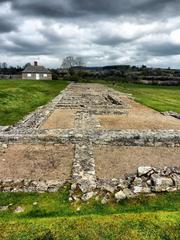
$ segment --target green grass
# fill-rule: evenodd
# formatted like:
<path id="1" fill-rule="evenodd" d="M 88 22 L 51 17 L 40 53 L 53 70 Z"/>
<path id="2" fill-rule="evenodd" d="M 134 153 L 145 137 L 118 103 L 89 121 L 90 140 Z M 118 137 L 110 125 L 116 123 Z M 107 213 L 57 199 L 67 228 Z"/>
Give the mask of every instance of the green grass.
<path id="1" fill-rule="evenodd" d="M 160 112 L 169 111 L 174 111 L 178 113 L 180 113 L 180 86 L 160 86 L 150 85 L 136 84 L 124 83 L 120 83 L 113 86 L 116 90 L 133 94 L 136 100 L 137 101 Z M 107 84 L 112 87 L 113 87 L 112 84 Z"/>
<path id="2" fill-rule="evenodd" d="M 0 125 L 4 126 L 7 125 L 11 125 L 16 123 L 29 113 L 33 111 L 38 107 L 43 105 L 47 103 L 60 93 L 60 91 L 66 87 L 68 83 L 65 81 L 36 81 L 14 80 L 0 80 Z"/>
<path id="3" fill-rule="evenodd" d="M 103 205 L 93 200 L 87 203 L 68 203 L 68 187 L 64 187 L 59 193 L 46 193 L 42 194 L 34 193 L 0 193 L 0 206 L 12 204 L 7 211 L 0 212 L 0 239 L 12 240 L 23 239 L 27 240 L 32 239 L 63 239 L 74 240 L 79 239 L 86 240 L 97 239 L 105 239 L 140 240 L 152 240 L 161 240 L 179 239 L 180 235 L 180 192 L 160 194 L 154 197 L 145 197 L 141 196 L 135 199 L 127 200 L 123 201 L 119 204 L 111 203 L 107 205 Z M 17 206 L 21 206 L 26 210 L 22 213 L 13 213 Z M 32 206 L 34 202 L 38 202 L 36 206 Z M 81 210 L 77 211 L 78 207 Z"/>

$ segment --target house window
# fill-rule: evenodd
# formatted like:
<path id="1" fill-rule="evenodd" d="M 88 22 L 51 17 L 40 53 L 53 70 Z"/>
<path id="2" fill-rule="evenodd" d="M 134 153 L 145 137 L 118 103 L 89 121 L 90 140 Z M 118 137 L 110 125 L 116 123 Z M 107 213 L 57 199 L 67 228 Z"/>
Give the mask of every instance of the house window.
<path id="1" fill-rule="evenodd" d="M 47 77 L 47 74 L 44 74 L 44 77 Z"/>
<path id="2" fill-rule="evenodd" d="M 27 75 L 27 77 L 31 77 L 32 76 L 29 72 Z"/>

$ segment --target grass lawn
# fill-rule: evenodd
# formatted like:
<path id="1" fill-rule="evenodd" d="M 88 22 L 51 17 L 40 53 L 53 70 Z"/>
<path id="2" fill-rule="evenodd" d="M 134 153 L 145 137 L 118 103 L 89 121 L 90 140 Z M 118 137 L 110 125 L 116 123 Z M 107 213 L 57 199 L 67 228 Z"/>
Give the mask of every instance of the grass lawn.
<path id="1" fill-rule="evenodd" d="M 29 81 L 19 80 L 0 80 L 0 125 L 4 126 L 7 125 L 11 125 L 16 123 L 29 113 L 33 111 L 38 107 L 47 103 L 60 93 L 60 91 L 66 87 L 68 83 L 65 81 L 33 81 L 27 80 Z"/>
<path id="2" fill-rule="evenodd" d="M 92 200 L 88 203 L 68 203 L 68 187 L 64 187 L 59 193 L 46 193 L 42 194 L 32 193 L 0 193 L 0 206 L 6 206 L 11 203 L 10 210 L 0 211 L 0 239 L 17 240 L 29 240 L 34 239 L 47 240 L 51 239 L 74 240 L 92 240 L 99 239 L 116 240 L 171 240 L 180 239 L 180 192 L 160 194 L 154 197 L 141 197 L 134 199 L 122 201 L 118 204 L 103 205 Z M 18 205 L 26 210 L 22 213 L 13 213 Z"/>
<path id="3" fill-rule="evenodd" d="M 119 83 L 114 86 L 116 90 L 129 93 L 132 93 L 136 100 L 137 101 L 160 112 L 169 111 L 174 111 L 178 113 L 180 113 L 180 86 L 161 86 L 149 85 L 137 84 L 123 83 Z M 110 84 L 107 84 L 112 87 L 114 87 Z"/>

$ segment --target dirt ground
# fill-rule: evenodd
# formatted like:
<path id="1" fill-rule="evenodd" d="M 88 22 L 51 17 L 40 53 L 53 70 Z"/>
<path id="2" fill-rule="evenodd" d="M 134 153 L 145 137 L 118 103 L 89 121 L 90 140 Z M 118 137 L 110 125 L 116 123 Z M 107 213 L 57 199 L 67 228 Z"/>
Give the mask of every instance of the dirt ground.
<path id="1" fill-rule="evenodd" d="M 102 128 L 107 129 L 151 129 L 155 130 L 162 129 L 175 129 L 180 130 L 180 122 L 179 120 L 169 116 L 164 116 L 158 112 L 154 110 L 136 102 L 132 100 L 130 100 L 124 97 L 125 98 L 121 98 L 132 106 L 132 109 L 127 110 L 129 111 L 128 115 L 98 115 L 97 117 L 101 124 Z"/>
<path id="2" fill-rule="evenodd" d="M 60 109 L 56 109 L 47 120 L 42 126 L 41 129 L 67 129 L 74 128 L 74 124 L 75 112 L 78 110 Z"/>
<path id="3" fill-rule="evenodd" d="M 33 145 L 29 144 L 25 145 L 21 144 L 16 144 L 14 145 L 10 145 L 4 152 L 0 151 L 0 179 L 19 179 L 24 178 L 22 179 L 45 180 L 56 180 L 54 179 L 65 180 L 70 177 L 74 155 L 74 146 L 69 144 L 67 145 L 62 145 L 58 144 L 54 145 Z"/>
<path id="4" fill-rule="evenodd" d="M 151 166 L 155 167 L 174 166 L 179 166 L 180 160 L 180 148 L 153 147 L 128 147 L 106 146 L 94 146 L 94 150 L 96 169 L 97 178 L 108 179 L 123 177 L 127 174 L 134 173 L 139 166 Z"/>

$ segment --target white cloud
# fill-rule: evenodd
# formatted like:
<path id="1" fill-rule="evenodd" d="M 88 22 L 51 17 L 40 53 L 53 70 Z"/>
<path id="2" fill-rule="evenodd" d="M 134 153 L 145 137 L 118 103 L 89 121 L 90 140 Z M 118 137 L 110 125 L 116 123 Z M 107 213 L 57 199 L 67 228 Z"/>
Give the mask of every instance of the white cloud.
<path id="1" fill-rule="evenodd" d="M 180 29 L 178 29 L 176 30 L 171 32 L 170 37 L 172 41 L 173 42 L 177 44 L 180 44 Z"/>

